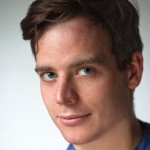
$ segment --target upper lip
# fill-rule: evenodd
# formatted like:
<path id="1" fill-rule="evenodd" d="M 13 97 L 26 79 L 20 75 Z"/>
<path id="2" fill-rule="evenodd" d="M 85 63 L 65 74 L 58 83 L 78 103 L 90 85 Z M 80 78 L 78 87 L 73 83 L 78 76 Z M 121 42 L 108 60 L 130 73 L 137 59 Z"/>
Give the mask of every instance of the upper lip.
<path id="1" fill-rule="evenodd" d="M 85 117 L 90 115 L 90 112 L 89 114 L 77 115 L 62 115 L 58 116 L 59 118 L 68 120 L 80 118 Z"/>

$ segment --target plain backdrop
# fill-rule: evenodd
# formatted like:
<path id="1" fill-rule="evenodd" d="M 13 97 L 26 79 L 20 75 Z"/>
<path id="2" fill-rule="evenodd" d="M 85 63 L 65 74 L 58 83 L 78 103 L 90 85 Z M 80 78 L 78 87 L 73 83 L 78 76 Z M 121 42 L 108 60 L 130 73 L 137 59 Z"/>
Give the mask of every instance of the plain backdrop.
<path id="1" fill-rule="evenodd" d="M 23 41 L 21 36 L 20 23 L 21 19 L 25 16 L 27 9 L 32 0 L 0 0 L 0 150 L 65 150 L 68 144 L 62 137 L 60 133 L 55 126 L 51 120 L 44 105 L 40 94 L 39 81 L 38 77 L 34 71 L 35 63 L 33 57 L 31 53 L 29 42 Z M 140 17 L 141 15 L 140 26 L 141 34 L 144 44 L 144 72 L 142 81 L 140 85 L 137 89 L 135 93 L 135 109 L 137 117 L 145 121 L 150 122 L 150 56 L 150 0 L 139 0 L 140 10 Z"/>

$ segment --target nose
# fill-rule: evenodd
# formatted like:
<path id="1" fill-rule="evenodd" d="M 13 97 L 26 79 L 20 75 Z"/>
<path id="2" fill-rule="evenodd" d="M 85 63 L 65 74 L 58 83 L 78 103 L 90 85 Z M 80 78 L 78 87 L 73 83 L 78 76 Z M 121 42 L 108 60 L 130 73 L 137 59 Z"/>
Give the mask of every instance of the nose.
<path id="1" fill-rule="evenodd" d="M 66 104 L 71 104 L 69 105 L 74 104 L 78 101 L 78 95 L 74 84 L 69 79 L 61 78 L 62 79 L 58 79 L 57 83 L 56 96 L 56 103 L 59 104 L 63 105 Z"/>

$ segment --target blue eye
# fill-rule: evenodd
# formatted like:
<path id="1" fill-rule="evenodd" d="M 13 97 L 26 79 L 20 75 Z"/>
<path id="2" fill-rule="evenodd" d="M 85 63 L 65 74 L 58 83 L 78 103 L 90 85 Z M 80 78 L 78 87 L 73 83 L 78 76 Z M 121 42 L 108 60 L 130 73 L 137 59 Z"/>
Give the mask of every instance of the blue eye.
<path id="1" fill-rule="evenodd" d="M 93 71 L 93 69 L 91 68 L 84 68 L 80 70 L 79 73 L 81 75 L 87 75 L 92 73 Z"/>
<path id="2" fill-rule="evenodd" d="M 42 80 L 48 81 L 54 79 L 56 76 L 56 74 L 52 72 L 47 72 L 49 73 L 44 73 L 41 77 L 44 79 Z"/>

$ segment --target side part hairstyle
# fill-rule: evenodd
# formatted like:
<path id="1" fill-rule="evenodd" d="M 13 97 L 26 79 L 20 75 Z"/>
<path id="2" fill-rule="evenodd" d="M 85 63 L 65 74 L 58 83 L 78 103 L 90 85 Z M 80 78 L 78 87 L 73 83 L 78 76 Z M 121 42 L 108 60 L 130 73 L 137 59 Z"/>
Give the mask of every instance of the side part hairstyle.
<path id="1" fill-rule="evenodd" d="M 37 51 L 35 47 L 36 47 L 37 41 L 39 39 L 40 35 L 46 26 L 60 23 L 61 22 L 66 21 L 74 17 L 81 15 L 86 16 L 91 19 L 94 23 L 101 24 L 108 35 L 111 50 L 113 55 L 114 54 L 116 58 L 118 69 L 124 70 L 130 62 L 132 58 L 132 54 L 137 51 L 142 51 L 143 46 L 139 32 L 139 20 L 138 9 L 128 0 L 70 0 L 35 0 L 31 5 L 28 10 L 26 17 L 21 21 L 21 28 L 23 33 L 22 35 L 24 40 L 30 40 L 31 44 L 32 51 L 36 60 L 36 55 Z"/>

